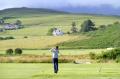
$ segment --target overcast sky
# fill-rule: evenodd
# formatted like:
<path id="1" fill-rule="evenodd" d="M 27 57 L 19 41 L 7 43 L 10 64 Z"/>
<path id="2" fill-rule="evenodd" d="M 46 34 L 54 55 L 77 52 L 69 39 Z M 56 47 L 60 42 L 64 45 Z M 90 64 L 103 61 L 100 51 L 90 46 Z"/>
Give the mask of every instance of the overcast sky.
<path id="1" fill-rule="evenodd" d="M 115 7 L 120 7 L 120 0 L 0 0 L 0 9 L 10 8 L 17 7 L 26 7 L 41 8 L 54 8 L 58 7 L 71 6 L 99 6 L 103 4 L 107 4 L 111 5 Z"/>

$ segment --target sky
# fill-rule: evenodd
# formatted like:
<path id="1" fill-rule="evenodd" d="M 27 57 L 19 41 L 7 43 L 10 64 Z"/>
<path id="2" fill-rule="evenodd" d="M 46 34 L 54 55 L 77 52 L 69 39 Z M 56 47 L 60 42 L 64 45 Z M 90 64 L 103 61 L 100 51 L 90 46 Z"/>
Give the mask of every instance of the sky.
<path id="1" fill-rule="evenodd" d="M 0 0 L 0 9 L 12 8 L 19 7 L 29 7 L 33 8 L 31 7 L 36 8 L 54 8 L 52 9 L 57 8 L 68 6 L 75 6 L 73 7 L 80 6 L 99 6 L 105 4 L 111 5 L 115 7 L 120 7 L 120 0 Z"/>

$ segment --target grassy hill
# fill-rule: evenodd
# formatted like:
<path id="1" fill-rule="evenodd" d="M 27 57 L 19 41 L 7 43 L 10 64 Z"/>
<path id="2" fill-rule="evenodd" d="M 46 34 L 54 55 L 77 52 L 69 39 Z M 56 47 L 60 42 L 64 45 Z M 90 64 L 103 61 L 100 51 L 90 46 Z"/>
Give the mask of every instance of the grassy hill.
<path id="1" fill-rule="evenodd" d="M 2 10 L 0 10 L 0 14 L 1 16 L 12 17 L 21 17 L 25 16 L 23 17 L 28 16 L 37 16 L 51 14 L 51 15 L 55 14 L 59 14 L 59 13 L 63 14 L 66 12 L 57 11 L 49 9 L 37 8 L 29 8 L 23 7 L 21 8 L 10 8 Z"/>
<path id="2" fill-rule="evenodd" d="M 7 31 L 7 32 L 1 34 L 4 35 L 22 35 L 20 36 L 27 35 L 29 36 L 34 35 L 40 36 L 42 35 L 46 35 L 49 29 L 53 27 L 56 27 L 61 29 L 65 32 L 66 32 L 70 31 L 71 27 L 71 23 L 74 22 L 76 22 L 76 24 L 79 30 L 80 28 L 80 26 L 83 21 L 87 19 L 91 19 L 94 23 L 95 21 L 96 27 L 97 27 L 101 25 L 105 25 L 110 24 L 116 21 L 120 21 L 120 18 L 118 17 L 105 16 L 89 15 L 82 15 L 68 14 L 64 14 L 50 15 L 50 14 L 46 16 L 37 16 L 39 17 L 31 16 L 27 17 L 13 18 L 6 20 L 7 23 L 14 23 L 17 19 L 21 20 L 23 25 L 24 25 L 25 28 L 20 30 Z M 39 15 L 41 15 L 40 13 Z"/>
<path id="3" fill-rule="evenodd" d="M 113 38 L 117 39 L 118 36 L 119 38 L 119 25 L 112 25 L 111 27 L 107 27 L 106 30 L 106 31 L 97 30 L 99 31 L 92 32 L 85 34 L 81 35 L 81 34 L 72 35 L 68 36 L 66 35 L 62 37 L 62 36 L 59 38 L 51 36 L 49 40 L 49 36 L 47 36 L 47 33 L 50 28 L 55 27 L 62 29 L 62 31 L 66 33 L 66 32 L 70 31 L 72 22 L 76 22 L 76 24 L 79 30 L 81 24 L 84 20 L 91 19 L 96 25 L 96 27 L 99 27 L 101 25 L 106 25 L 111 24 L 117 21 L 120 21 L 120 17 L 112 16 L 95 15 L 83 14 L 71 14 L 63 12 L 56 11 L 47 9 L 43 9 L 27 8 L 11 8 L 13 9 L 8 9 L 0 11 L 0 17 L 7 17 L 5 16 L 13 17 L 6 20 L 4 21 L 7 23 L 14 23 L 17 19 L 21 20 L 25 28 L 17 30 L 9 30 L 4 32 L 0 32 L 0 36 L 12 36 L 18 39 L 13 40 L 9 40 L 1 41 L 0 40 L 1 48 L 9 48 L 10 46 L 14 48 L 17 47 L 26 48 L 31 49 L 44 47 L 45 48 L 49 46 L 53 46 L 57 44 L 62 43 L 61 47 L 66 48 L 103 48 L 112 46 L 119 41 L 112 42 L 113 39 Z M 38 45 L 35 46 L 31 46 L 31 43 L 33 43 L 33 40 L 38 40 L 34 43 Z M 71 41 L 73 42 L 69 41 L 76 36 L 80 38 L 76 38 L 77 41 Z M 28 39 L 24 39 L 24 36 L 28 36 L 29 37 Z M 108 34 L 111 34 L 112 37 L 110 38 Z M 106 32 L 110 30 L 111 31 L 110 33 Z M 57 40 L 56 41 L 54 44 L 53 40 Z M 47 45 L 44 45 L 43 40 L 46 44 Z M 49 41 L 53 41 L 51 43 L 47 42 Z M 102 41 L 104 44 L 101 44 L 101 42 Z M 114 35 L 114 31 L 115 33 L 117 35 Z M 0 26 L 0 27 L 4 27 L 2 26 Z M 101 41 L 100 40 L 98 39 L 101 39 Z M 111 39 L 112 39 L 112 40 L 108 40 Z M 45 40 L 47 41 L 44 41 Z M 19 43 L 16 43 L 17 42 Z M 25 42 L 27 43 L 24 43 Z M 66 43 L 63 43 L 64 42 Z"/>
<path id="4" fill-rule="evenodd" d="M 90 32 L 89 32 L 83 35 L 87 35 L 89 38 L 90 36 L 90 38 L 82 40 L 73 41 L 65 42 L 61 44 L 60 43 L 61 47 L 66 48 L 103 48 L 116 47 L 120 47 L 120 30 L 119 32 L 120 28 L 120 24 L 114 24 L 110 26 L 108 26 L 103 30 L 100 29 L 96 31 Z"/>

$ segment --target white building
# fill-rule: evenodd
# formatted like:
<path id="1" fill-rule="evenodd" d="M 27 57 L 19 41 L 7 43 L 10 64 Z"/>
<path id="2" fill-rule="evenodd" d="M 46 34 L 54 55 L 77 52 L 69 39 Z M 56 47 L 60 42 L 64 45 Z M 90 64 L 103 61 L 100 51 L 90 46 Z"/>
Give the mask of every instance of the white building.
<path id="1" fill-rule="evenodd" d="M 19 29 L 21 27 L 19 26 L 14 24 L 10 24 L 8 23 L 4 25 L 4 29 L 6 30 L 10 30 Z"/>
<path id="2" fill-rule="evenodd" d="M 62 36 L 64 34 L 60 29 L 56 28 L 54 29 L 52 34 L 54 35 L 52 36 Z"/>

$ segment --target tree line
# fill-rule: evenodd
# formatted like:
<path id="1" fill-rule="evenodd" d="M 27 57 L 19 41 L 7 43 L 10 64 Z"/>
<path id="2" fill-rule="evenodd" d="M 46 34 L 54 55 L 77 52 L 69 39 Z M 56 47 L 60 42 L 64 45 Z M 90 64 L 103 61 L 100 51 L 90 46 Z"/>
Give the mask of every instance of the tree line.
<path id="1" fill-rule="evenodd" d="M 80 31 L 79 29 L 78 29 L 75 22 L 72 22 L 71 32 L 73 33 L 82 32 L 86 32 L 93 31 L 97 29 L 95 26 L 94 22 L 91 21 L 93 20 L 87 19 L 89 20 L 85 20 L 81 25 Z"/>
<path id="2" fill-rule="evenodd" d="M 80 26 L 82 27 L 79 29 L 77 27 L 76 22 L 72 22 L 71 26 L 70 31 L 67 32 L 67 34 L 76 33 L 82 32 L 86 32 L 93 31 L 97 29 L 95 26 L 94 22 L 92 20 L 88 19 L 89 20 L 85 20 Z M 52 35 L 52 31 L 53 32 L 55 28 L 50 28 L 48 31 L 47 35 Z"/>

